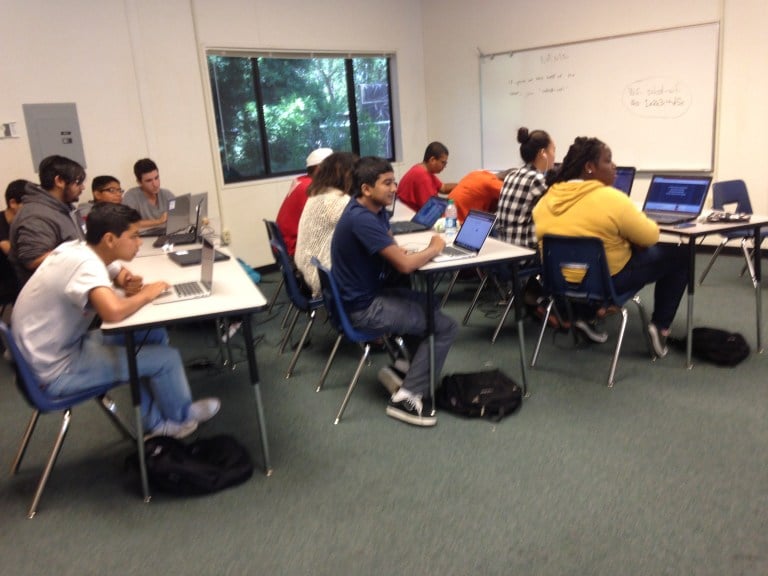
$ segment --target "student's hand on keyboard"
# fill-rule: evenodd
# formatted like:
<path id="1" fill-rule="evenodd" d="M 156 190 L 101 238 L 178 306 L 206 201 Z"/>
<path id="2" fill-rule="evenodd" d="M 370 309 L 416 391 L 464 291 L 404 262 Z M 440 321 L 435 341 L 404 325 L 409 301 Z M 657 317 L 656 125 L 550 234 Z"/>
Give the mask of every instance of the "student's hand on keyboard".
<path id="1" fill-rule="evenodd" d="M 432 236 L 430 240 L 429 247 L 435 248 L 437 253 L 440 253 L 446 245 L 444 238 L 440 235 L 437 234 Z"/>
<path id="2" fill-rule="evenodd" d="M 164 281 L 160 281 L 149 284 L 145 284 L 141 291 L 143 293 L 147 295 L 151 301 L 163 295 L 167 295 L 171 293 L 171 285 Z"/>

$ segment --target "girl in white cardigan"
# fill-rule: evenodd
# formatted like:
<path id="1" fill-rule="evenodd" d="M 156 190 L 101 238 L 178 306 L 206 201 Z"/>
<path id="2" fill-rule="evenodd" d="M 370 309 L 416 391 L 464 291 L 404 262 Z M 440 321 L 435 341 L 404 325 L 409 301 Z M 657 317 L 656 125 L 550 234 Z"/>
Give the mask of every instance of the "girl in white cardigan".
<path id="1" fill-rule="evenodd" d="M 330 154 L 319 166 L 313 177 L 313 181 L 307 191 L 308 199 L 299 222 L 295 256 L 295 264 L 312 290 L 313 296 L 320 296 L 321 288 L 316 268 L 309 262 L 314 255 L 324 266 L 331 267 L 330 246 L 335 227 L 345 207 L 350 199 L 352 184 L 352 170 L 357 159 L 356 154 L 345 152 Z"/>

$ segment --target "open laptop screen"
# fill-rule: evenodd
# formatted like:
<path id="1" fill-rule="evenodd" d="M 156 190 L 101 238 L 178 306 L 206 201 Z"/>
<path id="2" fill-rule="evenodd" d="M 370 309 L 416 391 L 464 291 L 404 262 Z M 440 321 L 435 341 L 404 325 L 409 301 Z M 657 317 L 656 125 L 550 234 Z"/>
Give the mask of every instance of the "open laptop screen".
<path id="1" fill-rule="evenodd" d="M 616 175 L 613 186 L 628 195 L 630 195 L 636 171 L 635 167 L 616 167 Z"/>
<path id="2" fill-rule="evenodd" d="M 176 234 L 187 231 L 193 222 L 190 221 L 191 199 L 190 194 L 184 194 L 175 198 L 169 202 L 169 208 L 165 231 L 166 235 Z"/>
<path id="3" fill-rule="evenodd" d="M 432 196 L 427 201 L 414 216 L 412 221 L 421 224 L 427 229 L 432 228 L 439 218 L 442 217 L 445 211 L 448 201 L 437 196 Z"/>
<path id="4" fill-rule="evenodd" d="M 478 252 L 482 247 L 486 239 L 492 230 L 496 220 L 496 215 L 477 210 L 471 210 L 460 229 L 454 241 L 454 245 L 472 251 Z"/>
<path id="5" fill-rule="evenodd" d="M 194 226 L 194 231 L 198 239 L 202 237 L 202 228 L 207 219 L 208 213 L 208 193 L 206 192 L 196 194 L 192 194 L 190 200 L 190 224 Z"/>
<path id="6" fill-rule="evenodd" d="M 674 212 L 682 214 L 698 215 L 701 211 L 712 177 L 678 176 L 663 176 L 655 175 L 652 179 L 645 202 L 643 210 L 655 212 Z"/>

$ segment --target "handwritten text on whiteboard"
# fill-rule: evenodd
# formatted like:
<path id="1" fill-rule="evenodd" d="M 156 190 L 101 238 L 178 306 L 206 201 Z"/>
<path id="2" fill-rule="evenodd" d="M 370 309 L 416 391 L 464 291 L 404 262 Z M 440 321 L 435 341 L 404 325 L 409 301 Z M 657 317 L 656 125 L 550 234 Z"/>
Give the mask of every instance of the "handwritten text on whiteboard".
<path id="1" fill-rule="evenodd" d="M 684 83 L 674 78 L 660 77 L 654 77 L 636 81 L 628 85 L 624 90 L 622 97 L 623 104 L 632 113 L 642 117 L 655 118 L 676 118 L 685 114 L 690 108 L 692 99 L 690 91 Z"/>

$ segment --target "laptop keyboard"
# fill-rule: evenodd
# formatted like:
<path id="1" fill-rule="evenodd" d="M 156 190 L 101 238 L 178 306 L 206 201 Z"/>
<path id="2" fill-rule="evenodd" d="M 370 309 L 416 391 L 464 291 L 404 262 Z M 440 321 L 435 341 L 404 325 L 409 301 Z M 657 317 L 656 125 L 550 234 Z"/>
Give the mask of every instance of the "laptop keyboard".
<path id="1" fill-rule="evenodd" d="M 399 234 L 420 231 L 427 229 L 425 226 L 416 222 L 410 221 L 399 221 L 397 222 L 392 222 L 390 225 L 393 234 Z"/>
<path id="2" fill-rule="evenodd" d="M 447 246 L 443 248 L 442 253 L 443 255 L 454 256 L 465 255 L 469 253 L 465 250 L 452 246 Z"/>
<path id="3" fill-rule="evenodd" d="M 186 296 L 203 295 L 204 293 L 198 282 L 194 281 L 192 282 L 188 282 L 176 284 L 173 285 L 174 289 L 179 296 Z"/>
<path id="4" fill-rule="evenodd" d="M 163 235 L 157 238 L 153 243 L 153 247 L 159 248 L 167 244 L 179 245 L 196 243 L 197 239 L 197 236 L 195 232 L 190 232 L 186 233 L 182 233 L 167 235 Z"/>
<path id="5" fill-rule="evenodd" d="M 696 216 L 682 216 L 678 214 L 645 213 L 647 216 L 654 221 L 659 224 L 672 224 L 684 222 L 694 220 Z"/>

